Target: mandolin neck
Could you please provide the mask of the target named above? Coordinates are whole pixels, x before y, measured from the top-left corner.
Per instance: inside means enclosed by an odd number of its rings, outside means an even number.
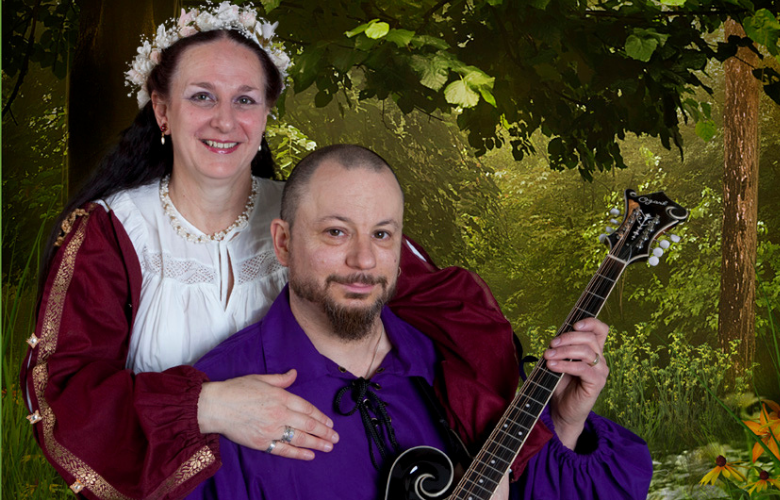
[[[536,365],[483,447],[451,495],[451,500],[489,500],[514,461],[550,399],[562,376],[547,369],[545,360],[541,359]],[[605,259],[555,336],[573,330],[573,325],[583,319],[597,316],[626,266],[626,262],[613,256],[611,251]]]

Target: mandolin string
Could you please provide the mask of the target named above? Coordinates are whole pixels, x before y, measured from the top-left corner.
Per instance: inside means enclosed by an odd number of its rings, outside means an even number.
[[[548,370],[546,366],[546,362],[543,358],[532,371],[520,392],[489,438],[489,444],[479,452],[474,461],[473,471],[480,479],[472,479],[468,473],[452,494],[468,493],[470,498],[490,498],[514,459],[550,398],[562,375]],[[576,322],[587,317],[595,317],[603,306],[626,264],[613,256],[621,251],[629,230],[625,229],[624,235],[611,250],[580,297],[556,336],[571,330]],[[523,408],[535,408],[533,413],[526,412]],[[601,288],[607,288],[607,293],[598,294]],[[604,287],[605,280],[612,281],[611,285]],[[483,497],[477,490],[482,490],[487,496]],[[496,464],[495,459],[502,461]]]

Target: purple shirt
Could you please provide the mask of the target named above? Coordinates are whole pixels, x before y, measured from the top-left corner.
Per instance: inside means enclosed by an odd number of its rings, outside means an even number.
[[[337,392],[356,379],[352,374],[341,372],[336,364],[318,353],[298,324],[290,310],[287,288],[276,300],[264,320],[232,336],[194,365],[216,381],[254,373],[282,373],[292,368],[298,369],[298,377],[289,390],[309,401],[332,418],[341,440],[331,453],[316,453],[315,461],[305,462],[282,458],[246,448],[220,437],[221,467],[216,475],[198,486],[188,499],[258,500],[318,499],[371,500],[379,498],[385,487],[371,462],[366,434],[359,413],[343,416],[334,411],[334,400]],[[592,413],[585,426],[586,454],[567,450],[555,435],[530,462],[520,481],[512,485],[511,499],[537,500],[550,499],[645,499],[652,474],[652,464],[647,446],[639,437],[611,421]],[[375,393],[385,402],[401,449],[426,444],[443,450],[444,446],[427,408],[410,377],[419,376],[432,383],[436,356],[431,340],[384,308],[382,319],[393,347],[380,366],[381,370],[371,379],[382,386]],[[342,401],[342,410],[351,409],[354,403],[346,393]],[[550,430],[555,428],[546,409],[541,417]]]
[[[380,472],[372,465],[368,441],[359,410],[346,417],[334,410],[334,401],[338,392],[356,379],[351,373],[342,371],[338,365],[318,352],[299,325],[290,310],[288,290],[284,289],[263,320],[233,335],[194,365],[215,382],[249,374],[283,373],[294,367],[298,372],[297,380],[288,390],[304,398],[332,418],[340,439],[331,453],[316,452],[316,458],[309,462],[288,459],[240,446],[222,437],[219,442],[222,466],[215,476],[200,485],[188,498],[193,499],[320,499],[376,499],[385,486],[380,484]],[[385,403],[401,451],[415,446],[426,445],[444,449],[443,441],[423,398],[410,377],[422,377],[431,385],[437,358],[432,341],[385,308],[380,315],[393,348],[384,359],[370,382],[380,385],[374,392]],[[345,413],[356,405],[348,389],[342,397],[341,408]],[[374,448],[374,455],[380,467],[390,465],[383,462]],[[388,449],[394,456],[390,442],[386,441]]]

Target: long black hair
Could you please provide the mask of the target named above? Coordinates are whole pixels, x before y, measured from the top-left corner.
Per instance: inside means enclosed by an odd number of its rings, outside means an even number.
[[[103,199],[117,192],[152,183],[171,173],[173,164],[173,150],[169,139],[164,146],[160,141],[161,132],[150,100],[138,113],[132,125],[121,133],[119,142],[101,161],[91,178],[69,201],[56,221],[44,250],[39,275],[39,296],[42,294],[55,248],[54,244],[60,234],[61,225],[71,212],[88,202]],[[213,30],[199,33],[181,39],[162,51],[160,63],[154,67],[147,81],[147,86],[150,96],[155,91],[164,96],[169,97],[171,80],[182,54],[190,47],[222,39],[229,39],[250,49],[258,56],[265,75],[265,98],[269,108],[275,104],[283,89],[282,77],[265,50],[236,30]],[[263,138],[262,147],[252,160],[251,169],[254,176],[269,178],[274,175],[274,163],[267,141]]]

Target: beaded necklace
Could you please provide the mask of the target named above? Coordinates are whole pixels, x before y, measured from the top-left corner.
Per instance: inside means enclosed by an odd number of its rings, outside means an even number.
[[[187,231],[182,225],[176,213],[172,202],[169,195],[169,187],[170,175],[161,178],[159,192],[160,198],[164,212],[168,215],[172,227],[179,236],[192,243],[200,243],[217,242],[221,241],[232,231],[237,228],[241,229],[246,226],[249,217],[254,209],[255,201],[259,188],[259,181],[254,177],[252,177],[252,188],[243,212],[238,217],[233,224],[221,231],[211,234],[195,235]]]

